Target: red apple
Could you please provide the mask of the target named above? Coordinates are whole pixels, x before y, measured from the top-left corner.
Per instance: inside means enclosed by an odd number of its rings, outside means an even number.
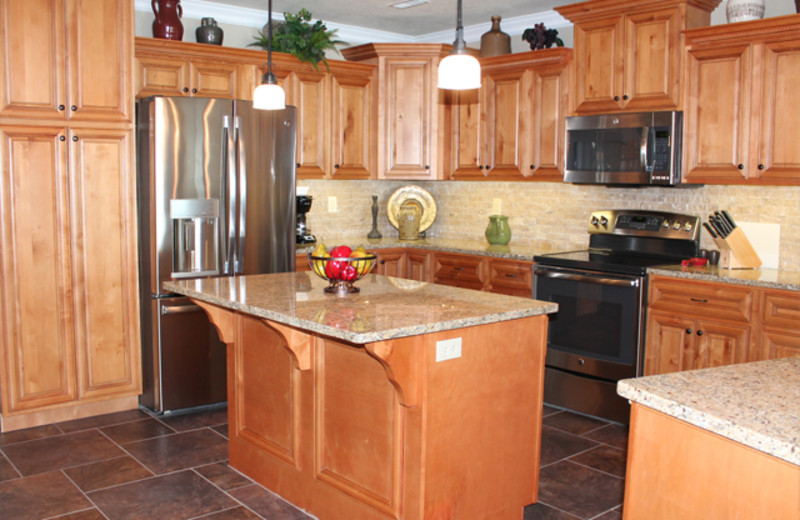
[[[351,248],[345,245],[341,245],[333,248],[329,252],[331,257],[349,257],[352,252]]]

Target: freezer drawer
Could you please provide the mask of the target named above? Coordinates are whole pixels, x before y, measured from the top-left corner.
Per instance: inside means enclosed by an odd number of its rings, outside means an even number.
[[[193,407],[226,402],[226,346],[220,341],[216,331],[204,312],[185,297],[154,299],[152,303],[153,337],[157,339],[153,343],[151,357],[152,361],[147,368],[151,371],[152,377],[145,377],[145,384],[152,381],[152,388],[146,388],[142,398],[141,404],[158,412],[164,413]]]

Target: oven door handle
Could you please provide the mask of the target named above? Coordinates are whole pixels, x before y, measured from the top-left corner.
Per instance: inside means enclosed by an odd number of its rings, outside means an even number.
[[[630,279],[616,278],[605,276],[600,276],[547,271],[543,270],[537,270],[534,274],[547,278],[572,281],[591,283],[606,285],[626,287],[638,287],[640,283],[639,279]]]

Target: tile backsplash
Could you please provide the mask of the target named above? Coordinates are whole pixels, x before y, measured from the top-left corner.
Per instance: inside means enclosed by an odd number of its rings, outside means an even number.
[[[435,181],[355,181],[299,180],[297,185],[308,186],[314,201],[307,219],[311,230],[319,238],[364,238],[371,228],[371,195],[378,195],[378,228],[384,236],[397,236],[397,230],[387,221],[386,202],[391,194],[401,186],[416,184],[429,191],[437,202],[437,218],[426,236],[453,239],[481,239],[493,208],[493,199],[501,199],[503,214],[508,215],[512,234],[512,243],[536,248],[538,243],[548,242],[563,250],[585,248],[588,242],[586,228],[589,213],[594,210],[628,208],[658,210],[692,214],[704,218],[714,211],[725,207],[737,221],[780,224],[780,268],[800,272],[800,187],[706,186],[671,188],[612,188],[554,183]],[[702,231],[701,248],[716,248],[708,234]],[[328,211],[328,196],[336,196],[338,208],[333,213]]]

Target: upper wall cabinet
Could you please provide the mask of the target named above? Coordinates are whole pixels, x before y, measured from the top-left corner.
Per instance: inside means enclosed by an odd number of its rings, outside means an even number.
[[[453,92],[446,95],[446,133],[449,137],[448,171],[450,178],[461,180],[562,180],[563,123],[568,101],[568,66],[572,57],[572,49],[558,48],[482,59],[482,85],[479,90]]]
[[[0,48],[4,57],[0,62],[0,118],[6,123],[18,118],[29,123],[31,119],[57,119],[75,121],[131,121],[132,96],[129,78],[131,47],[133,39],[131,0],[108,2],[89,2],[77,0],[3,0],[0,4]]]
[[[800,88],[800,15],[790,15],[751,22],[712,27],[687,32],[686,68],[685,147],[684,177],[687,182],[737,184],[800,184],[800,149],[797,138],[797,122],[800,118],[800,103],[796,100]]]
[[[574,24],[575,70],[573,85],[572,112],[578,114],[652,110],[672,110],[681,108],[682,34],[684,29],[709,25],[710,13],[722,0],[592,0],[555,9]]]

